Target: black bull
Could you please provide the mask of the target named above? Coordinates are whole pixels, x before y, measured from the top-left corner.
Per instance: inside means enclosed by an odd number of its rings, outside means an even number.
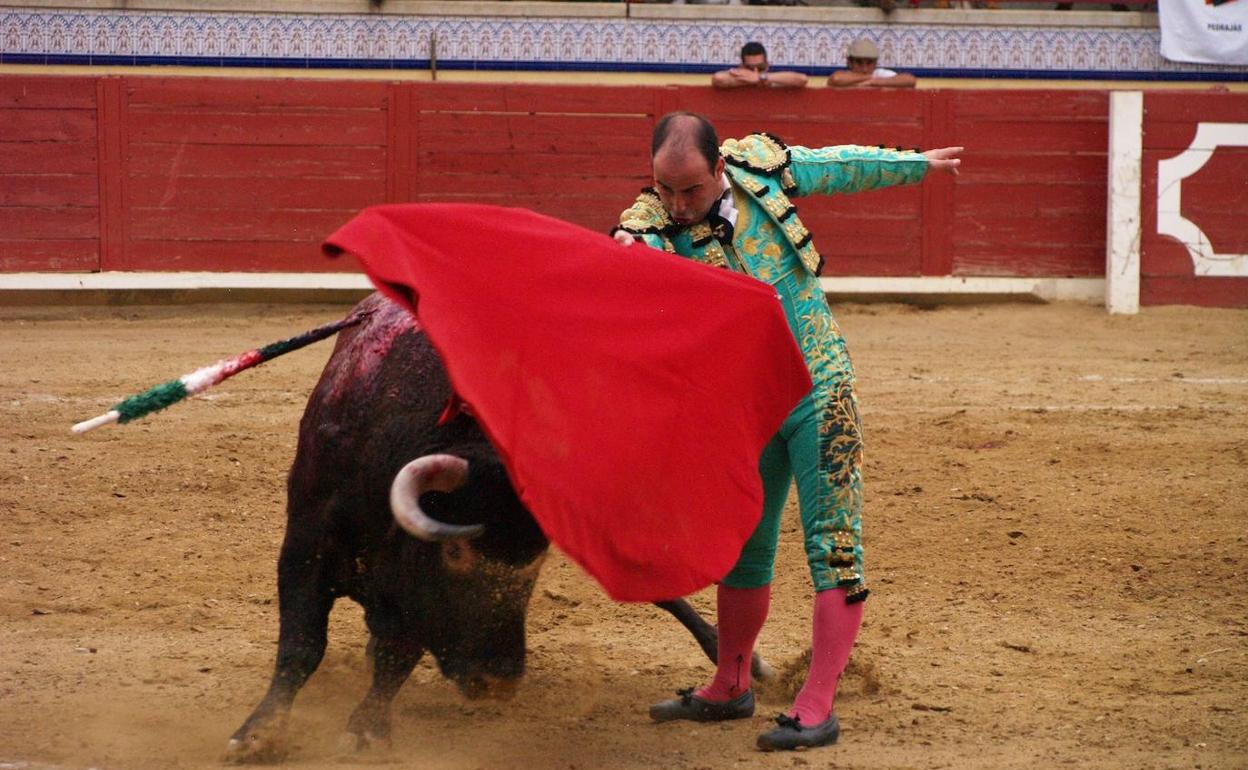
[[[342,332],[301,419],[296,455],[288,480],[287,528],[278,563],[280,629],[274,675],[265,697],[229,741],[228,758],[237,761],[273,761],[285,755],[285,725],[294,696],[319,665],[326,647],[329,612],[337,597],[348,596],[364,608],[373,673],[371,687],[346,725],[358,749],[389,740],[391,702],[426,650],[433,654],[441,671],[468,697],[509,695],[525,666],[525,613],[548,541],[518,499],[496,454],[476,422],[465,413],[441,420],[452,390],[434,348],[405,311],[373,294],[356,309],[368,313],[362,323]],[[417,538],[397,526],[389,498],[392,482],[411,460],[440,455],[416,474],[416,485],[406,518],[416,517]],[[675,615],[713,661],[716,654],[716,630],[682,599],[656,605]],[[466,459],[466,479],[456,478],[455,459]],[[455,525],[480,527],[471,540]],[[755,673],[766,667],[755,657]]]

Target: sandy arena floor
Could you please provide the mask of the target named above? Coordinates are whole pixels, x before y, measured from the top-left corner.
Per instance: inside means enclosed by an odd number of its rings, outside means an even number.
[[[896,305],[848,305],[838,311],[856,359],[868,442],[866,540],[871,588],[866,624],[837,702],[843,730],[839,746],[798,754],[760,754],[753,739],[789,696],[784,679],[765,688],[758,717],[725,725],[648,724],[646,704],[708,677],[710,669],[681,628],[653,607],[614,605],[561,556],[548,560],[530,611],[530,670],[514,702],[468,703],[424,661],[396,700],[393,751],[361,761],[337,751],[344,722],[366,687],[361,614],[345,602],[334,611],[327,660],[294,705],[292,768],[338,768],[359,764],[460,769],[789,768],[1248,768],[1248,312],[1165,307],[1122,318],[1082,305],[995,305],[924,310]],[[346,306],[221,306],[0,309],[0,768],[218,768],[227,739],[263,694],[271,671],[277,630],[274,565],[284,524],[284,482],[304,401],[330,351],[329,342],[294,353],[140,423],[71,436],[69,425],[102,412],[122,397],[225,356],[337,318]],[[793,515],[785,525],[773,613],[760,641],[762,652],[782,670],[807,648],[810,598]],[[708,611],[711,593],[695,598]]]

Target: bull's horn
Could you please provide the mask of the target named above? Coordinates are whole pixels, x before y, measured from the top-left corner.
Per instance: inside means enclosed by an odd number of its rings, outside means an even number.
[[[390,489],[390,504],[397,523],[410,534],[425,541],[439,541],[477,537],[484,531],[484,525],[453,525],[438,521],[428,516],[419,505],[419,497],[427,491],[453,491],[462,485],[467,478],[468,464],[466,460],[452,455],[439,454],[420,457],[408,463],[397,474]]]

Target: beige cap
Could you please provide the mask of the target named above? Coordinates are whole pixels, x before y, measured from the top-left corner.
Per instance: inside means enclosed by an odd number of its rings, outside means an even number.
[[[849,47],[847,54],[848,58],[871,59],[875,60],[879,58],[879,51],[877,47],[871,40],[864,38],[860,38],[852,43]]]

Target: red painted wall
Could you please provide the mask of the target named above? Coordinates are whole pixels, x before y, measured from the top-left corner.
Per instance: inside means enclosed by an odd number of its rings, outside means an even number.
[[[965,146],[964,170],[952,190],[954,198],[951,243],[952,274],[984,276],[1103,276],[1105,261],[1107,189],[1108,97],[1105,92],[1069,91],[1040,92],[954,91],[941,96],[951,101],[952,144]]]
[[[765,129],[792,143],[816,146],[849,143],[926,148],[957,144],[966,146],[961,176],[938,175],[920,186],[802,200],[799,207],[827,259],[826,274],[877,276],[1101,276],[1104,271],[1108,98],[1103,91],[834,91],[731,93],[700,87],[608,87],[149,77],[48,77],[0,77],[0,271],[38,270],[295,271],[354,270],[320,257],[319,241],[362,207],[383,202],[459,200],[528,207],[605,232],[648,179],[648,136],[657,116],[674,109],[696,110],[710,116],[724,137]],[[1244,99],[1229,109],[1219,95],[1148,95],[1145,201],[1155,201],[1155,160],[1185,144],[1194,116],[1243,114]],[[1196,176],[1184,190],[1221,239],[1245,236],[1223,191],[1245,179],[1238,166],[1219,163]],[[1167,238],[1145,239],[1145,301],[1164,301],[1172,284],[1195,281]],[[1145,213],[1145,233],[1156,229]]]
[[[1248,307],[1248,277],[1195,277],[1191,256],[1179,240],[1157,233],[1157,163],[1181,154],[1193,142],[1199,122],[1236,123],[1248,125],[1248,96],[1241,94],[1186,93],[1152,94],[1145,95],[1141,272],[1141,304],[1188,304],[1227,307]],[[1182,181],[1182,214],[1206,234],[1218,254],[1248,254],[1248,147],[1219,147],[1201,169]]]
[[[380,202],[466,200],[528,207],[604,231],[648,179],[647,137],[657,115],[680,108],[710,115],[724,137],[767,129],[790,142],[814,145],[852,143],[918,147],[967,144],[966,170],[957,181],[944,176],[922,186],[803,201],[802,213],[828,260],[828,275],[1098,275],[1102,267],[1104,175],[1105,105],[1104,94],[936,92],[723,93],[707,88],[483,85],[140,77],[0,79],[0,106],[6,180],[0,269],[207,270],[275,271],[353,269],[320,258],[318,240],[364,206]],[[67,165],[72,174],[49,173],[44,157]]]
[[[0,271],[82,271],[100,268],[101,237],[100,136],[98,80],[91,78],[39,78],[11,77],[0,79]]]
[[[134,77],[106,81],[119,92],[123,107],[120,125],[122,149],[120,227],[125,248],[105,255],[104,270],[183,270],[280,271],[354,269],[350,264],[334,265],[318,255],[317,243],[362,207],[387,201],[391,134],[388,117],[392,87],[384,83],[362,82],[210,80]]]

